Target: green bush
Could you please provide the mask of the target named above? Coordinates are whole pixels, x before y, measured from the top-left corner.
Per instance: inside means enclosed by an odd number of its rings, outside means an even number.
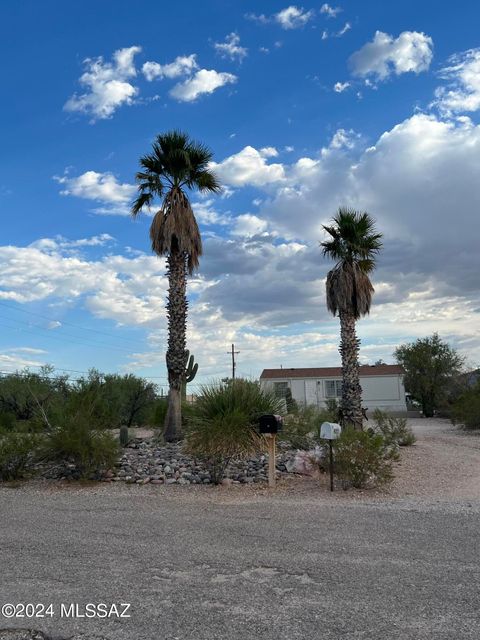
[[[152,407],[150,418],[150,423],[154,428],[158,428],[163,430],[164,426],[165,418],[168,406],[168,397],[161,397],[156,399],[156,400]]]
[[[476,383],[478,384],[464,392],[454,403],[452,407],[452,417],[451,417],[453,424],[457,424],[462,425],[466,430],[473,430],[480,429],[480,383]]]
[[[367,432],[350,429],[346,429],[334,443],[335,458],[335,472],[342,482],[345,489],[351,486],[357,488],[363,488],[370,485],[372,486],[385,484],[393,480],[392,465],[392,457],[381,434],[371,434]]]
[[[78,415],[73,418],[66,419],[62,426],[53,429],[44,439],[41,450],[42,459],[51,462],[61,462],[66,461],[74,464],[80,477],[87,478],[113,467],[118,459],[119,452],[118,443],[112,434],[108,431],[96,431],[91,428],[88,421],[82,415]]]
[[[256,429],[259,416],[263,414],[279,414],[284,401],[272,393],[263,391],[258,383],[240,379],[229,381],[218,384],[213,384],[202,387],[201,392],[191,410],[187,423],[188,430],[184,449],[192,455],[203,459],[209,468],[214,482],[220,482],[230,459],[246,457],[253,454],[263,446],[262,440]]]
[[[309,449],[320,442],[320,430],[322,422],[336,422],[336,409],[330,405],[330,408],[319,409],[314,406],[303,406],[294,413],[287,416],[284,420],[284,428],[281,434],[281,439],[290,443],[293,448],[302,449]]]
[[[416,442],[416,438],[412,430],[408,427],[406,418],[394,417],[383,411],[377,408],[373,414],[374,427],[373,431],[382,435],[387,445],[410,446]]]
[[[222,479],[230,460],[244,458],[254,454],[262,447],[261,438],[249,421],[247,415],[239,409],[233,409],[223,414],[203,419],[197,418],[194,424],[190,429],[186,438],[185,449],[188,453],[203,460],[210,471],[212,482],[218,484]]]
[[[225,415],[237,411],[241,411],[246,415],[249,423],[254,424],[262,414],[282,414],[285,403],[283,398],[278,398],[271,392],[262,390],[257,382],[241,379],[202,386],[200,394],[192,406],[192,413],[189,423],[199,418],[203,420]]]
[[[0,481],[20,479],[25,476],[28,465],[34,457],[38,443],[38,438],[33,435],[13,432],[9,432],[0,437]]]
[[[13,431],[16,425],[16,418],[14,412],[0,412],[0,432]]]

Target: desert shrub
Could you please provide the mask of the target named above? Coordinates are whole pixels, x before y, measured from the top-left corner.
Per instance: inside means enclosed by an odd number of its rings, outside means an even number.
[[[471,430],[480,429],[480,383],[476,383],[478,384],[464,392],[454,403],[452,407],[452,414],[451,419],[453,423],[461,425],[466,429]]]
[[[287,416],[284,420],[284,428],[281,434],[281,439],[290,443],[293,448],[304,449],[310,449],[320,442],[320,430],[322,422],[336,422],[335,412],[328,408],[319,409],[314,406],[302,406],[294,413]]]
[[[185,448],[190,454],[205,461],[210,470],[214,482],[220,482],[231,459],[236,459],[252,455],[263,446],[262,439],[256,428],[259,416],[263,414],[279,414],[284,401],[272,393],[262,390],[258,383],[241,379],[203,386],[195,402],[190,408],[191,414],[188,418]]]
[[[29,462],[34,458],[38,443],[38,438],[34,435],[12,432],[8,432],[0,437],[0,481],[19,479],[25,476]]]
[[[407,418],[394,417],[383,411],[377,408],[373,414],[373,419],[374,423],[373,430],[382,435],[387,445],[410,446],[416,442],[416,438],[413,432],[407,425]]]
[[[287,387],[284,398],[285,398],[286,408],[287,413],[294,413],[299,410],[298,409],[298,405],[297,401],[293,398],[292,393],[290,387]]]
[[[371,434],[367,432],[350,429],[346,429],[334,443],[335,458],[335,472],[342,482],[344,488],[352,487],[359,488],[384,484],[389,482],[393,479],[391,454],[387,451],[384,439],[381,434]]]
[[[163,429],[167,410],[168,406],[168,397],[159,397],[153,404],[151,409],[151,413],[149,421],[154,428],[158,428]]]
[[[55,428],[44,438],[41,449],[41,455],[44,460],[50,462],[69,462],[74,464],[80,477],[86,478],[113,467],[118,458],[118,443],[112,434],[108,431],[97,431],[92,428],[85,416],[78,414],[73,417],[66,418],[62,425]]]
[[[338,402],[336,398],[330,398],[325,400],[325,410],[328,414],[328,418],[324,421],[334,422],[338,422],[339,406]]]
[[[14,412],[0,412],[0,432],[13,431],[16,425],[16,418]]]
[[[200,419],[212,418],[228,414],[237,410],[243,412],[251,424],[255,423],[261,414],[281,414],[285,403],[283,398],[278,398],[271,392],[263,390],[257,382],[241,379],[202,386],[200,394],[196,399],[195,403],[191,405],[192,411],[190,422]]]
[[[185,449],[190,454],[203,460],[210,472],[212,480],[216,485],[221,481],[230,460],[248,457],[258,451],[262,444],[261,438],[243,411],[237,408],[226,412],[222,415],[204,418],[197,418],[194,424],[190,429],[186,438]]]

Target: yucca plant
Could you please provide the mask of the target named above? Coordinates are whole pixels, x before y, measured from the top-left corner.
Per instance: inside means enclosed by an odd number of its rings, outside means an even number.
[[[192,408],[186,439],[185,448],[189,453],[204,460],[210,469],[212,480],[216,483],[221,481],[230,460],[244,458],[254,454],[265,445],[257,430],[258,417],[263,414],[270,413],[278,414],[282,411],[284,403],[272,393],[263,391],[257,383],[246,380],[239,379],[225,383],[204,385]]]

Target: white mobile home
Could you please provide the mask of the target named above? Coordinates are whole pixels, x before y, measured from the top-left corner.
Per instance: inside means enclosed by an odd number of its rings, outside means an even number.
[[[302,405],[314,405],[320,408],[324,407],[327,399],[337,399],[341,398],[342,372],[341,367],[326,367],[322,368],[306,368],[264,369],[260,377],[261,387],[274,391],[277,395],[284,396],[287,388],[291,390],[292,398]],[[382,410],[394,413],[406,413],[407,409],[403,379],[404,370],[400,365],[365,365],[360,367],[360,382],[362,389],[362,405],[370,412],[378,408]]]

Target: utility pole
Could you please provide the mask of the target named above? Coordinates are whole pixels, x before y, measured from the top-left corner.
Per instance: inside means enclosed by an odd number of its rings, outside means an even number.
[[[240,353],[239,351],[235,351],[235,346],[233,343],[231,346],[232,367],[232,380],[235,380],[235,370],[236,368],[235,355]]]

